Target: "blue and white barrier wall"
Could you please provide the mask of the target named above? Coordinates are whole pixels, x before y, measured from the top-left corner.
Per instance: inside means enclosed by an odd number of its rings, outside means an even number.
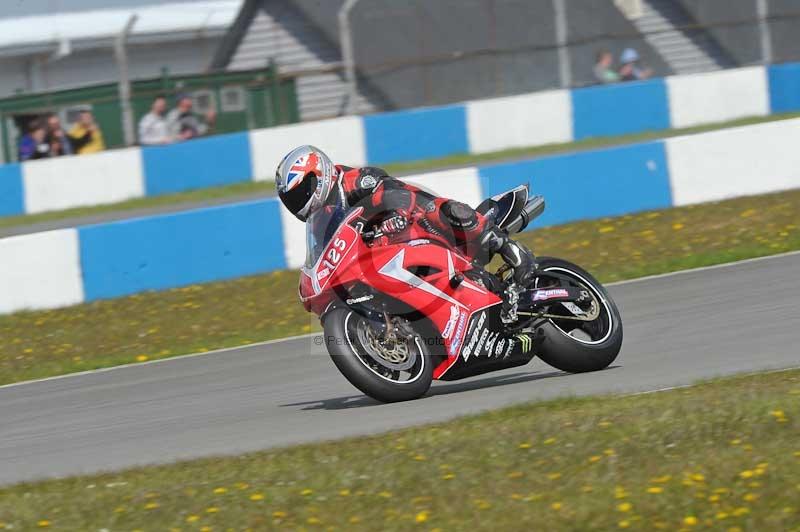
[[[462,153],[478,154],[508,149],[692,126],[800,110],[800,64],[753,67],[614,85],[551,91],[359,117],[347,117],[211,137],[177,145],[123,149],[97,154],[0,166],[0,217],[116,202],[129,199],[241,182],[273,179],[277,163],[291,148],[304,143],[314,144],[330,153],[337,160],[351,165],[380,164],[427,159]]]
[[[305,228],[273,198],[198,210],[0,239],[0,313],[55,307],[235,277],[300,266],[305,260]],[[599,150],[545,157],[526,161],[452,170],[412,176],[407,180],[475,206],[483,199],[527,182],[537,194],[545,195],[548,210],[534,223],[535,227],[781,190],[800,187],[800,152],[795,145],[800,135],[800,118]]]

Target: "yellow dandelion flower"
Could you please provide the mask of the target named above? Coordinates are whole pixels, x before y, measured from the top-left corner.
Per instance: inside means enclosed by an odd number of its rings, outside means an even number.
[[[518,479],[524,476],[525,475],[521,472],[519,471],[515,471],[513,472],[512,472],[507,475],[509,479]]]
[[[742,212],[741,212],[739,216],[743,218],[747,218],[752,216],[758,212],[754,209],[748,209]]]
[[[556,480],[560,478],[562,475],[562,474],[558,472],[554,472],[547,475],[548,479],[552,480]]]
[[[551,437],[546,439],[543,441],[543,444],[548,445],[550,445],[556,442],[558,440],[555,438]]]
[[[273,515],[273,518],[277,519],[281,519],[286,517],[287,515],[287,513],[283,511],[274,511],[272,515]]]
[[[311,525],[318,525],[322,523],[322,521],[318,518],[314,516],[312,516],[307,518],[306,522]]]
[[[348,521],[352,524],[357,524],[361,522],[361,518],[358,516],[351,516]]]
[[[665,475],[663,476],[651,478],[651,482],[656,483],[666,483],[670,481],[672,477],[670,476],[672,475]]]
[[[740,439],[734,439],[730,441],[730,443],[731,445],[736,446],[742,443]]]
[[[145,362],[149,360],[149,357],[146,355],[140,355],[136,356],[136,361],[139,362]]]
[[[479,499],[475,501],[476,506],[480,509],[483,510],[491,508],[491,504],[487,501]]]
[[[693,481],[698,482],[703,482],[705,481],[705,477],[703,474],[699,473],[695,473],[690,476],[690,477]]]
[[[419,454],[413,457],[414,460],[419,461],[425,461],[426,459],[427,458],[423,455]]]
[[[718,502],[720,500],[720,496],[716,494],[715,494],[708,497],[708,501],[714,503]]]
[[[602,452],[607,456],[613,456],[615,455],[615,451],[612,449],[606,449]]]
[[[417,513],[415,517],[415,522],[418,523],[423,523],[427,521],[428,519],[428,512],[426,511],[422,511],[418,513]]]
[[[719,520],[723,520],[729,517],[729,515],[728,513],[724,511],[720,511],[715,514],[715,518]]]
[[[602,457],[598,455],[594,455],[588,458],[590,463],[595,463],[601,460],[602,458]]]
[[[621,512],[628,512],[633,508],[632,504],[628,502],[623,502],[625,503],[622,503],[617,506],[617,510]]]
[[[612,422],[604,420],[598,423],[597,426],[601,428],[607,428],[611,426],[612,424]]]
[[[742,530],[740,527],[736,526],[728,528],[727,532],[742,532]]]
[[[392,493],[388,491],[382,491],[378,493],[378,495],[379,497],[388,499],[392,497]]]
[[[618,522],[618,527],[623,529],[631,527],[630,526],[630,521],[626,520],[622,520]]]
[[[159,508],[159,503],[152,501],[153,502],[148,502],[144,507],[145,509],[150,510]]]
[[[339,491],[339,495],[345,497],[349,496],[351,493],[352,492],[348,489],[343,489]]]
[[[749,514],[750,512],[749,508],[745,507],[740,507],[733,510],[733,515],[738,517],[741,516]]]
[[[593,487],[589,485],[586,485],[581,487],[581,491],[584,493],[589,493],[593,492]]]
[[[51,523],[52,522],[46,519],[42,519],[42,520],[37,521],[37,526],[41,527],[42,528],[50,527]]]
[[[652,494],[659,494],[663,492],[663,488],[658,486],[652,486],[647,488],[646,492]]]
[[[200,530],[202,532],[212,532],[213,529],[209,526],[206,525],[206,526],[201,527]]]
[[[758,495],[753,493],[747,493],[743,496],[743,500],[747,501],[748,502],[752,502],[758,499]]]
[[[532,446],[532,444],[527,442],[524,442],[519,444],[519,449],[530,449]]]
[[[199,520],[199,516],[195,515],[190,515],[186,517],[185,521],[188,523],[193,523],[198,521]]]
[[[241,490],[245,490],[249,488],[251,486],[247,483],[243,482],[237,482],[235,485],[237,489]]]
[[[794,456],[798,458],[800,458],[800,451],[796,451],[793,453],[793,457]]]
[[[305,496],[309,496],[313,494],[313,490],[306,488],[301,491],[301,495]]]
[[[743,479],[747,479],[752,477],[756,474],[751,470],[745,470],[739,473],[739,477]]]
[[[601,233],[609,233],[615,231],[615,227],[611,226],[604,226],[602,227],[601,227],[597,230]]]
[[[218,507],[209,507],[206,509],[206,513],[212,514],[220,512]]]
[[[443,481],[444,480],[450,480],[454,478],[455,478],[455,474],[451,473],[448,473],[442,476]]]
[[[260,501],[264,499],[264,495],[261,493],[254,493],[250,495],[249,498],[252,501]]]
[[[698,523],[698,519],[694,516],[688,516],[684,518],[683,523],[687,525],[688,526],[693,526],[697,524]]]
[[[550,505],[550,506],[552,510],[558,511],[562,509],[563,508],[563,504],[560,502],[555,502]]]
[[[218,487],[213,490],[213,493],[219,495],[227,493],[227,488],[223,487]]]
[[[672,225],[672,229],[678,231],[676,230],[680,230],[684,228],[684,224],[682,223],[675,223],[673,224]]]

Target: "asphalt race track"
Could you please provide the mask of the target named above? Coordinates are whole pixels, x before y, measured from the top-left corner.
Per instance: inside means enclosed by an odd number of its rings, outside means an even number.
[[[342,378],[312,336],[226,351],[0,388],[0,483],[68,475],[224,453],[234,453],[282,445],[370,433],[449,418],[515,403],[558,396],[653,390],[731,373],[800,366],[800,252],[766,259],[619,284],[610,288],[624,315],[625,339],[622,353],[612,368],[592,374],[567,375],[536,361],[531,365],[464,381],[435,384],[427,398],[409,403],[380,405],[360,394]]]

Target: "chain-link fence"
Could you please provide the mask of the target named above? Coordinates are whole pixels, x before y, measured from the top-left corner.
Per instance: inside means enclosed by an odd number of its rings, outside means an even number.
[[[663,76],[774,62],[800,61],[800,6],[796,0],[620,0],[603,2],[582,0],[412,0],[403,3],[390,0],[337,0],[326,2],[295,0],[331,40],[338,44],[351,40],[359,95],[372,102],[371,109],[397,109],[568,87],[580,87],[599,83],[597,71],[599,54],[606,50],[612,59],[608,68],[618,75],[628,59],[635,57],[636,76],[621,77]],[[350,4],[345,31],[332,22],[345,4]],[[347,55],[341,73],[346,78]]]

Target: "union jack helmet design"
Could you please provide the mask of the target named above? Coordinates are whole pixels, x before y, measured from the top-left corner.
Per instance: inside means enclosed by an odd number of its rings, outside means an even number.
[[[324,152],[314,146],[304,145],[289,152],[278,165],[275,178],[277,191],[282,202],[293,215],[302,221],[306,221],[310,215],[324,205],[337,178],[337,173],[334,163]]]

